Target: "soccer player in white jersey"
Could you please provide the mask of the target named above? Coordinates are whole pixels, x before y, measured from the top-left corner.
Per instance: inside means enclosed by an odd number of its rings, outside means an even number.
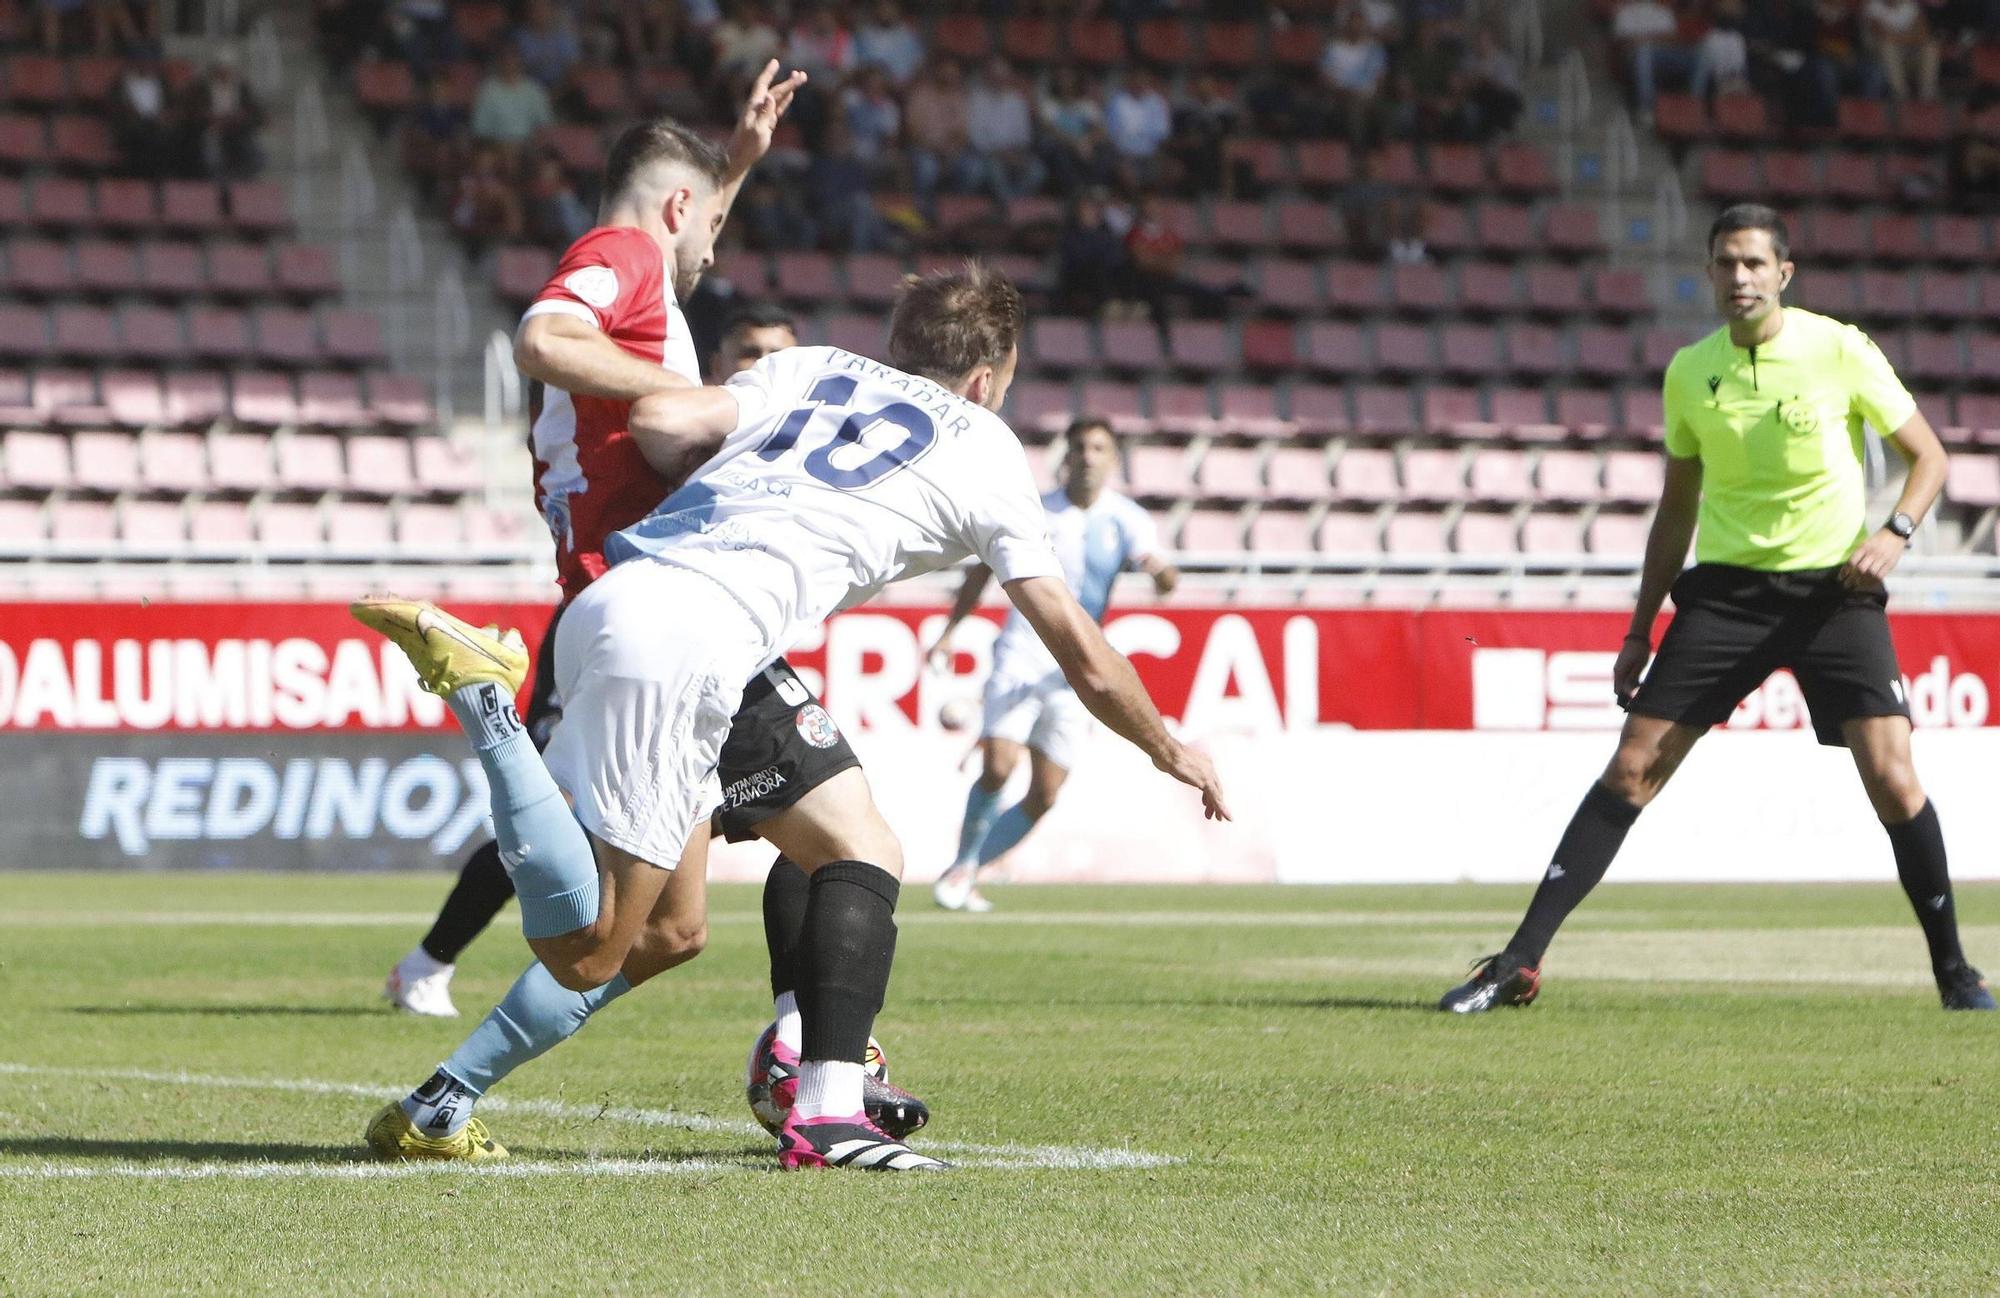
[[[1201,791],[1206,816],[1228,818],[1213,763],[1171,736],[1134,672],[1064,585],[1024,454],[996,415],[1014,371],[1023,313],[1018,293],[1004,278],[975,267],[907,282],[890,317],[890,367],[831,347],[780,351],[722,386],[651,395],[634,404],[629,430],[662,475],[701,465],[650,517],[606,543],[613,567],[574,600],[557,633],[557,685],[566,707],[543,758],[525,735],[510,703],[528,666],[521,649],[424,603],[384,599],[361,602],[355,613],[406,649],[426,685],[449,700],[488,776],[496,826],[535,955],[576,1002],[538,1011],[585,1016],[637,947],[673,868],[703,868],[718,755],[746,680],[837,610],[863,602],[890,582],[976,558],[993,570],[1095,716],[1149,755],[1160,770]],[[892,964],[899,871],[859,859],[817,865],[796,957],[803,1046],[797,1096],[779,1136],[780,1166],[931,1170],[943,1166],[884,1134],[862,1111],[863,1058]]]
[[[1011,851],[1051,808],[1090,729],[1090,715],[1024,617],[1011,612],[995,643],[983,699],[982,772],[968,793],[957,858],[932,888],[936,903],[949,910],[988,911],[992,904],[976,889],[978,869]],[[1117,576],[1131,567],[1148,573],[1158,594],[1171,592],[1180,574],[1158,550],[1157,532],[1149,515],[1137,502],[1107,487],[1119,459],[1112,426],[1101,418],[1084,417],[1072,423],[1065,436],[1062,486],[1042,496],[1051,536],[1067,582],[1085,610],[1101,623]],[[946,624],[929,654],[932,663],[948,660],[952,632],[975,608],[992,575],[985,566],[969,569]],[[1002,812],[999,798],[1026,749],[1031,761],[1026,795]]]

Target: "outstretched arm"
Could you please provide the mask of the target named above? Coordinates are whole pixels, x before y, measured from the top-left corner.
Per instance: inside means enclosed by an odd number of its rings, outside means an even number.
[[[1148,755],[1157,768],[1201,792],[1207,818],[1229,820],[1217,772],[1207,757],[1182,744],[1170,734],[1129,661],[1110,646],[1101,629],[1058,577],[1029,577],[1005,583],[1005,591],[1054,656],[1065,677],[1090,712],[1106,726]]]
[[[526,318],[516,333],[514,352],[517,367],[523,375],[574,395],[633,401],[657,393],[694,387],[687,378],[626,351],[593,323],[566,312],[547,312]]]
[[[1168,560],[1157,552],[1146,556],[1140,563],[1140,569],[1151,577],[1156,595],[1163,596],[1171,593],[1178,585],[1180,578],[1180,571]]]

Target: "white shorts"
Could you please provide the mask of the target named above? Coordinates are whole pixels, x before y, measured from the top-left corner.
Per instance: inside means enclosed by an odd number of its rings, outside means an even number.
[[[1020,743],[1065,769],[1073,769],[1080,747],[1090,732],[1092,717],[1058,670],[1028,681],[998,672],[989,678],[983,696],[982,739],[995,738]]]
[[[762,637],[746,612],[718,583],[699,573],[644,558],[616,566],[571,602],[557,626],[556,682],[564,707],[543,758],[557,784],[571,796],[578,819],[595,837],[663,869],[677,866],[692,828],[708,819],[722,800],[715,771],[746,681],[754,675],[765,653]]]

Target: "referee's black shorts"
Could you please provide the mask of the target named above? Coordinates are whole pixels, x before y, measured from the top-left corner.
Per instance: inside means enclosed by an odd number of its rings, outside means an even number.
[[[724,798],[716,819],[728,842],[742,842],[758,837],[754,826],[790,808],[815,788],[843,771],[860,765],[860,760],[822,705],[782,657],[747,684],[718,761],[717,773]],[[525,724],[538,748],[544,748],[562,710],[554,694],[554,651],[556,623],[562,612],[559,606],[545,633],[530,689],[530,705]]]
[[[1721,564],[1699,564],[1683,572],[1672,589],[1676,613],[1642,684],[1627,710],[1705,729],[1726,722],[1738,704],[1776,670],[1789,668],[1798,680],[1820,744],[1844,747],[1843,723],[1859,718],[1910,715],[1886,616],[1886,591],[1852,591],[1840,583],[1837,569],[1767,572]]]

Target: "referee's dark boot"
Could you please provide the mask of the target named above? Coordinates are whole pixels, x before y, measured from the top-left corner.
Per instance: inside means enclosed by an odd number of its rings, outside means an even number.
[[[1467,981],[1445,994],[1437,1006],[1441,1011],[1462,1014],[1485,1012],[1497,1005],[1526,1006],[1534,1001],[1539,991],[1539,969],[1515,954],[1503,952],[1482,959],[1475,965],[1471,976]]]
[[[1983,976],[1977,969],[1967,963],[1961,961],[1937,971],[1936,978],[1943,1008],[1947,1010],[1991,1011],[2000,1009]]]

